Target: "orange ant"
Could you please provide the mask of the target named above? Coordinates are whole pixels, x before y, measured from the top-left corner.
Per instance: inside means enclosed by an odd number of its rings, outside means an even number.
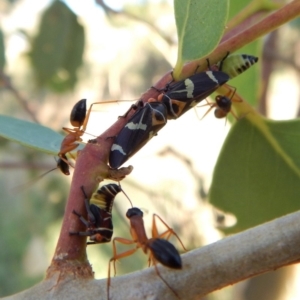
[[[107,287],[107,299],[109,299],[110,277],[110,272],[111,262],[113,262],[114,272],[116,275],[116,268],[115,263],[117,259],[120,259],[131,255],[141,248],[146,255],[149,250],[149,260],[148,258],[149,266],[153,263],[156,273],[166,285],[174,294],[175,296],[179,298],[178,294],[176,292],[159,273],[157,266],[157,262],[159,262],[165,266],[175,269],[181,269],[182,265],[181,258],[176,248],[168,240],[173,234],[179,241],[185,251],[186,249],[177,234],[157,215],[153,213],[152,230],[152,238],[149,239],[146,234],[143,219],[143,212],[138,208],[134,207],[127,210],[126,216],[130,222],[130,230],[132,239],[128,239],[117,237],[113,239],[113,257],[109,260]],[[122,253],[117,253],[116,242],[127,245],[136,244],[136,247]],[[156,217],[166,226],[167,230],[159,235],[156,223]]]
[[[68,166],[71,165],[66,156],[67,152],[73,159],[74,157],[70,152],[75,149],[79,146],[79,142],[82,142],[82,136],[85,132],[89,119],[93,104],[102,104],[115,102],[115,100],[109,101],[96,102],[92,103],[87,112],[86,107],[86,99],[82,99],[75,104],[71,112],[70,117],[70,123],[75,128],[69,128],[63,127],[62,129],[68,133],[62,141],[60,150],[58,154],[59,158],[57,165],[58,167],[64,174],[69,175],[69,170]]]
[[[66,156],[66,153],[70,152],[78,147],[79,143],[76,142],[82,142],[81,136],[83,135],[86,128],[90,113],[91,107],[86,115],[86,99],[82,99],[75,104],[71,112],[70,117],[70,124],[75,127],[72,129],[65,127],[61,128],[69,134],[62,140],[60,151],[58,154],[59,157],[58,166],[63,173],[66,174],[64,171],[66,168],[66,164],[70,166],[70,164]],[[71,157],[74,157],[71,155],[70,153]]]
[[[236,91],[236,89],[235,87],[233,91],[230,91],[229,91],[227,95],[217,95],[215,98],[216,103],[208,103],[205,105],[210,105],[210,107],[207,111],[202,118],[203,119],[215,106],[216,108],[214,112],[216,118],[223,118],[227,116],[230,111],[237,121],[238,119],[238,118],[232,110],[231,108],[232,106],[232,102],[241,102],[237,100],[233,100],[234,95]],[[232,92],[232,95],[229,99],[229,97],[231,93]]]

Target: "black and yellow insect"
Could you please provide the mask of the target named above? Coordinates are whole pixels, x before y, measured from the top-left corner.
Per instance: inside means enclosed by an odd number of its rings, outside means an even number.
[[[85,204],[87,212],[87,221],[84,217],[74,210],[73,209],[73,213],[78,216],[81,221],[86,227],[86,231],[80,232],[70,232],[70,235],[89,236],[90,241],[86,244],[91,244],[106,243],[110,241],[113,234],[112,209],[115,197],[122,190],[120,186],[116,184],[109,184],[101,187],[98,191],[93,194],[90,200],[88,198],[82,185],[81,188],[83,194],[85,198]]]

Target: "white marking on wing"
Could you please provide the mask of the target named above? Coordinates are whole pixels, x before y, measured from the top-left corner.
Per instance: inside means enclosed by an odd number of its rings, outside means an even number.
[[[194,98],[193,94],[194,90],[194,85],[193,81],[188,78],[184,81],[185,83],[187,95],[187,98]]]
[[[121,146],[117,144],[113,144],[111,150],[112,151],[114,151],[115,150],[120,152],[121,154],[126,155],[127,155],[124,151],[122,147]]]
[[[217,83],[219,86],[219,82],[218,81],[213,74],[212,71],[206,71],[206,73],[210,79]]]
[[[142,130],[146,130],[147,126],[146,124],[142,124],[141,122],[137,123],[129,122],[131,123],[127,123],[125,127],[126,127],[131,130],[137,130],[141,129]]]
[[[143,114],[141,116],[139,120],[139,123],[132,123],[134,122],[127,123],[125,127],[126,127],[131,130],[146,130],[147,128],[147,124],[143,124],[142,122],[146,111],[145,107],[143,110]]]

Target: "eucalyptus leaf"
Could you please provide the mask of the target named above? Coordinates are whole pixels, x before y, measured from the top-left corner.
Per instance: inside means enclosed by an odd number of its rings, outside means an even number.
[[[77,16],[66,4],[60,1],[53,1],[51,5],[46,9],[42,17],[37,36],[33,39],[32,48],[29,54],[31,59],[32,64],[36,74],[37,82],[39,86],[50,86],[53,90],[62,92],[69,89],[73,88],[77,79],[76,72],[78,68],[82,63],[82,58],[84,46],[84,28],[79,24]]]
[[[229,4],[229,0],[205,0],[201,1],[185,0],[175,0],[174,2],[176,23],[178,36],[178,56],[175,68],[175,73],[179,72],[185,62],[198,59],[210,53],[218,44],[222,36],[225,29],[228,14]]]
[[[228,231],[233,232],[243,230],[300,209],[300,119],[288,121],[272,121],[256,116],[256,123],[246,118],[239,121],[233,126],[224,144],[214,171],[213,182],[210,191],[210,201],[216,206],[226,212],[234,213],[237,218],[237,225]]]
[[[28,147],[50,154],[55,155],[59,152],[61,143],[64,137],[60,134],[47,127],[34,123],[29,122],[14,118],[8,116],[0,115],[0,136]]]

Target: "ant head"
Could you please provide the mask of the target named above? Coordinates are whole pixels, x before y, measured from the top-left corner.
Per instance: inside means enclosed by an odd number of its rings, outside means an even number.
[[[215,99],[218,107],[219,107],[220,110],[222,110],[227,113],[230,112],[231,107],[232,103],[231,99],[225,96],[218,95]]]
[[[143,213],[139,208],[135,207],[128,209],[127,214],[126,212],[126,217],[129,219],[135,216],[138,216],[143,217]]]
[[[86,99],[82,99],[75,104],[71,112],[70,117],[70,121],[72,125],[72,126],[80,128],[84,122],[84,121],[86,117]]]

